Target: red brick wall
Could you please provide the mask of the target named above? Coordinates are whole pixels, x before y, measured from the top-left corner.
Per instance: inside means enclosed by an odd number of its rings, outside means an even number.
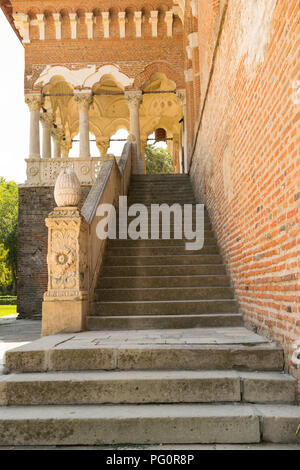
[[[245,47],[241,26],[242,2],[229,1],[219,43],[215,42],[218,34],[213,17],[213,8],[207,20],[210,29],[206,33],[209,42],[209,56],[204,59],[212,65],[206,67],[207,74],[213,71],[204,108],[197,110],[202,116],[190,172],[197,198],[207,205],[220,246],[229,269],[244,318],[247,325],[283,345],[290,372],[300,377],[300,372],[291,363],[291,345],[296,338],[300,338],[300,185],[299,118],[300,106],[293,101],[293,83],[300,78],[297,63],[297,51],[300,42],[295,29],[299,21],[299,0],[278,0],[270,21],[266,27],[266,46],[262,53],[259,49],[261,29],[249,36]],[[203,60],[201,49],[205,46],[203,37],[200,41],[200,56]],[[263,54],[252,61],[255,50]],[[208,84],[208,77],[201,77]],[[218,47],[214,59],[214,47]],[[273,0],[264,0],[270,4]]]

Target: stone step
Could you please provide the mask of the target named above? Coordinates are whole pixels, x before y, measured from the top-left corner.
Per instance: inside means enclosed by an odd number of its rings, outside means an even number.
[[[172,180],[176,181],[185,180],[189,182],[190,182],[190,178],[188,174],[145,174],[141,175],[133,175],[132,174],[130,182],[140,181],[144,182],[145,181],[147,182],[154,181],[154,182],[162,180],[163,181],[172,181]]]
[[[238,313],[238,305],[236,301],[224,299],[220,300],[186,300],[143,301],[99,302],[96,301],[91,303],[90,310],[93,315],[101,315],[108,316],[115,315],[119,316],[124,315],[183,315],[198,314],[196,315],[207,314]]]
[[[144,240],[140,239],[136,240],[132,240],[128,238],[124,240],[120,239],[108,239],[107,249],[116,248],[136,248],[136,249],[144,247],[147,248],[151,247],[161,249],[167,248],[171,247],[184,248],[187,240],[180,240],[173,238],[169,240],[159,238],[158,240],[152,239]],[[217,246],[217,242],[215,238],[211,237],[206,237],[204,240],[204,246]]]
[[[142,196],[137,198],[135,197],[128,197],[127,201],[128,205],[128,207],[134,204],[142,204],[146,206],[151,206],[151,204],[160,204],[158,205],[165,204],[169,205],[178,204],[182,205],[187,204],[196,204],[196,200],[195,199],[191,197],[189,198],[177,196],[173,198],[166,198],[162,199],[162,198],[158,196],[157,198],[153,197],[144,197]]]
[[[105,251],[106,256],[142,256],[154,256],[179,255],[195,256],[197,254],[219,254],[218,246],[211,245],[205,246],[200,250],[186,250],[184,244],[183,246],[165,247],[158,248],[156,247],[140,247],[136,248],[132,247],[120,247],[114,248],[110,247]]]
[[[128,277],[99,277],[98,288],[147,288],[170,287],[188,287],[219,286],[217,287],[225,286],[230,287],[230,280],[229,276],[207,275],[200,276],[146,276],[134,277],[136,276]]]
[[[12,374],[0,377],[0,404],[12,406],[37,405],[61,405],[112,404],[130,403],[134,404],[149,403],[202,403],[235,402],[268,403],[295,403],[296,387],[296,380],[287,375],[273,372],[215,371],[174,371],[96,371],[62,372]]]
[[[161,330],[92,331],[48,336],[6,352],[5,361],[5,373],[18,372],[74,371],[87,370],[218,370],[283,371],[284,359],[282,348],[268,340],[242,327],[214,328],[196,328],[176,330]]]
[[[153,266],[148,265],[140,266],[103,266],[101,272],[101,276],[111,276],[115,277],[124,276],[178,276],[208,275],[226,275],[226,266],[223,264],[211,264],[207,265],[204,264],[200,265],[179,265],[159,266],[161,265]]]
[[[0,407],[0,445],[37,445],[85,445],[148,444],[237,443],[256,443],[260,442],[291,443],[299,442],[296,432],[300,418],[300,407],[292,405],[211,404],[147,404],[137,405],[125,404],[121,405],[71,405],[67,407],[60,405],[52,406]]]
[[[187,300],[200,299],[204,300],[208,299],[210,300],[214,299],[218,300],[223,299],[234,299],[234,293],[232,287],[200,287],[178,287],[172,288],[168,287],[150,288],[98,288],[95,292],[95,299],[104,302],[116,301],[120,302],[125,301],[149,301],[172,300]]]
[[[219,254],[209,255],[197,255],[191,256],[187,254],[181,254],[183,255],[163,256],[104,256],[104,262],[105,266],[152,266],[159,265],[163,266],[180,265],[197,265],[218,264],[222,264],[222,258]]]
[[[133,330],[166,329],[202,328],[206,327],[234,327],[243,326],[243,318],[241,314],[232,314],[185,315],[165,315],[121,316],[87,316],[86,321],[87,330],[93,331],[114,330]]]
[[[180,198],[185,197],[190,198],[194,198],[194,193],[192,189],[183,189],[177,188],[172,189],[168,188],[162,189],[148,189],[142,188],[140,189],[130,189],[127,195],[129,199],[130,198],[149,197],[153,197],[162,199],[176,199],[176,197],[180,196]]]

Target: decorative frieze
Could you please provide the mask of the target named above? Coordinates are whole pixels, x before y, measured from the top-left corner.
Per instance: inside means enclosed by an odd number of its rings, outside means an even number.
[[[70,28],[68,38],[74,40],[78,38],[78,25],[82,20],[86,25],[86,39],[94,39],[94,23],[98,20],[102,18],[103,28],[103,38],[107,39],[110,38],[110,12],[106,11],[101,12],[99,17],[95,16],[93,12],[85,12],[82,19],[74,12],[68,12]],[[46,38],[46,33],[48,17],[44,12],[36,13],[36,17],[30,20],[29,16],[24,13],[18,13],[13,15],[15,26],[19,31],[23,41],[25,44],[30,42],[30,28],[38,28],[38,39],[44,41]],[[173,16],[181,14],[177,7],[174,7],[170,10],[165,12],[164,20],[167,26],[166,37],[172,37],[173,33]],[[54,32],[56,40],[62,40],[62,17],[60,13],[52,13],[52,17],[54,22]],[[142,37],[142,24],[145,19],[142,11],[134,11],[135,35],[138,38]],[[120,38],[126,38],[126,31],[127,13],[123,11],[118,12],[119,34]],[[158,11],[154,10],[150,12],[149,22],[151,25],[151,33],[152,37],[157,37],[158,21]],[[47,39],[54,39],[48,36],[52,33],[47,32]],[[67,39],[66,34],[66,30],[64,33],[64,39]],[[36,40],[36,33],[34,37]]]
[[[103,157],[94,157],[89,159],[73,158],[58,158],[26,159],[27,167],[27,173],[26,186],[49,186],[53,185],[60,172],[64,168],[72,168],[75,172],[81,184],[93,184],[96,179],[101,167]]]

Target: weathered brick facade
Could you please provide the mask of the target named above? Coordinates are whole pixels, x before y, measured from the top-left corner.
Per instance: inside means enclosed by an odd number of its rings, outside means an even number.
[[[254,22],[246,38],[243,29],[243,22],[247,21],[245,8],[238,2],[229,1],[222,25],[221,14],[216,20],[214,10],[209,8],[209,2],[200,2],[203,10],[199,18],[205,17],[206,29],[199,28],[200,40],[201,105],[198,111],[201,118],[197,141],[192,158],[191,172],[194,188],[198,196],[207,206],[221,247],[231,275],[246,324],[282,344],[289,359],[293,341],[300,336],[300,191],[299,124],[299,107],[293,94],[299,68],[297,61],[299,42],[299,33],[296,28],[299,23],[299,4],[297,0],[255,3],[271,10],[270,19],[265,19],[270,12],[252,12],[258,22],[261,18],[260,31]],[[298,374],[290,362],[290,372]],[[221,32],[215,26],[215,21],[221,25]]]

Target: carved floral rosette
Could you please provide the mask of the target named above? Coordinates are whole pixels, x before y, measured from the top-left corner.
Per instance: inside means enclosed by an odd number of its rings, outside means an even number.
[[[81,300],[87,298],[88,284],[88,275],[87,224],[81,216],[79,209],[66,207],[64,208],[56,208],[45,221],[48,228],[48,254],[47,258],[48,268],[48,291],[45,293],[44,300],[58,299],[69,300]]]

